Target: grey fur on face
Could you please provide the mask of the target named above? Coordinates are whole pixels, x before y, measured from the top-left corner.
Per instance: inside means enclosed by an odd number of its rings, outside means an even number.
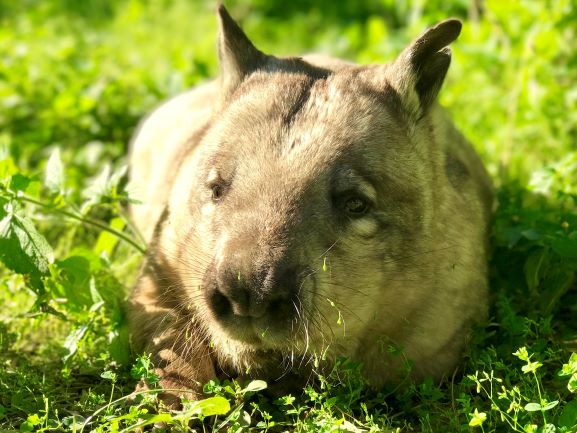
[[[171,99],[146,119],[132,143],[131,176],[134,191],[144,204],[131,207],[134,221],[150,243],[146,264],[131,297],[131,319],[136,346],[152,353],[165,387],[180,387],[197,397],[203,383],[220,374],[258,377],[273,382],[288,373],[308,378],[316,356],[329,361],[344,355],[363,363],[367,379],[376,387],[410,374],[414,378],[447,375],[457,364],[471,325],[484,319],[487,307],[487,240],[493,190],[481,161],[436,100],[451,60],[448,45],[458,37],[462,25],[456,20],[444,21],[422,34],[390,64],[361,66],[320,56],[281,59],[258,51],[221,5],[219,46],[220,78]],[[393,355],[388,346],[402,348],[402,356]],[[406,359],[413,363],[409,374],[403,368]]]

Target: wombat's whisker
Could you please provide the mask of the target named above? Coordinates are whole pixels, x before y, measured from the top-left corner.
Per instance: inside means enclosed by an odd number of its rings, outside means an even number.
[[[305,343],[304,353],[306,354],[308,350],[310,342],[310,337],[307,318],[301,314],[302,304],[299,296],[297,300],[301,308],[293,301],[292,302],[295,309],[296,315],[295,321],[299,324],[299,328],[295,333],[300,334],[301,326],[304,331],[304,335]]]
[[[317,260],[322,259],[326,256],[333,247],[335,247],[340,240],[340,238],[336,240],[326,249],[326,250],[317,257]]]

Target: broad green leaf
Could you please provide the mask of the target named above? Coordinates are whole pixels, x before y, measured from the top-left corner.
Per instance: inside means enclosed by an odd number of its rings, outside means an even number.
[[[497,232],[496,236],[500,244],[505,244],[508,248],[512,248],[518,243],[522,236],[522,232],[523,230],[519,227],[506,227]]]
[[[59,148],[55,148],[52,152],[50,156],[46,165],[44,176],[44,180],[45,184],[49,191],[53,193],[58,193],[62,192],[64,184],[64,170],[62,162]]]
[[[570,356],[569,360],[567,363],[563,364],[562,369],[558,374],[561,376],[571,375],[575,373],[577,373],[577,353],[573,352]]]
[[[230,410],[230,405],[229,401],[225,398],[220,396],[215,396],[203,400],[197,401],[188,402],[185,406],[184,411],[189,414],[199,415],[203,417],[218,415],[223,415],[227,414]]]
[[[147,426],[157,424],[167,423],[173,420],[173,416],[169,413],[151,414],[147,414],[139,413],[137,419],[138,417],[139,422],[128,427],[120,431],[120,433],[125,433],[137,431],[141,431],[141,428]],[[134,418],[131,414],[116,418],[119,420],[122,419],[129,419],[134,421],[135,416]]]
[[[116,245],[117,245],[119,241],[119,237],[107,231],[102,231],[99,236],[95,246],[94,251],[98,254],[104,252],[110,257]],[[125,221],[121,218],[117,218],[112,219],[109,224],[111,228],[121,231],[125,228]]]
[[[246,411],[242,411],[241,418],[242,416],[242,421],[246,426],[250,426],[252,422],[252,418],[250,414]]]
[[[65,362],[69,359],[76,353],[78,349],[78,345],[85,336],[89,326],[90,325],[86,324],[74,329],[66,338],[63,346],[67,349],[67,353],[63,356],[63,362]]]
[[[342,417],[339,421],[340,426],[339,427],[339,431],[341,431],[353,433],[363,433],[367,431],[358,427],[349,421],[343,418]]]
[[[526,347],[522,347],[517,350],[517,351],[512,354],[521,360],[526,361],[530,360],[529,359],[529,355],[527,350]]]
[[[104,300],[98,289],[96,285],[95,277],[91,276],[89,283],[89,290],[92,301],[96,304],[97,303],[104,303]]]
[[[256,392],[267,388],[267,384],[265,381],[261,380],[253,380],[241,391],[242,393],[251,392]]]
[[[559,267],[557,268],[552,270],[551,269],[548,276],[542,281],[542,287],[547,288],[547,290],[542,293],[540,302],[541,306],[540,310],[545,314],[550,314],[558,304],[559,299],[570,289],[575,278],[575,271]]]
[[[542,408],[540,404],[538,403],[529,403],[525,405],[524,409],[529,412],[531,412],[540,411]]]
[[[129,365],[131,357],[130,342],[130,337],[128,327],[126,324],[120,324],[118,329],[109,332],[108,337],[109,342],[108,346],[108,350],[113,359],[120,365]]]
[[[568,238],[563,238],[559,239],[555,239],[551,244],[554,251],[562,257],[572,259],[577,259],[577,240],[572,239]]]
[[[559,417],[558,421],[559,427],[565,427],[569,429],[573,428],[573,427],[577,426],[577,399],[574,399],[566,404],[563,409]]]
[[[8,157],[3,157],[3,155],[0,155],[0,182],[8,182],[11,177],[19,171],[15,164],[12,158]],[[1,152],[2,147],[0,147]]]
[[[279,403],[282,405],[291,405],[295,402],[296,398],[289,394],[290,395],[283,396],[278,398],[277,401]]]
[[[535,371],[544,365],[538,361],[532,362],[527,361],[527,364],[521,368],[524,373],[532,373],[537,372]]]
[[[81,256],[72,256],[62,260],[56,261],[53,267],[53,278],[46,282],[54,296],[68,299],[67,308],[73,311],[85,311],[86,307],[92,305],[93,301],[91,296],[89,284],[92,276],[92,272],[89,260]]]
[[[106,303],[108,309],[112,320],[118,322],[122,320],[120,310],[118,307],[122,300],[124,295],[124,287],[112,273],[106,269],[97,273],[93,271],[94,278],[90,283],[90,293],[94,302],[103,301]]]
[[[12,191],[21,191],[25,192],[32,180],[30,178],[19,173],[17,173],[11,177],[11,179],[9,187]]]
[[[559,404],[559,401],[557,400],[549,402],[548,403],[542,406],[542,410],[545,411],[547,411],[555,407]]]
[[[98,202],[102,196],[107,194],[109,190],[110,179],[111,173],[111,168],[109,164],[105,164],[103,168],[99,174],[92,180],[89,187],[83,191],[83,195],[90,199],[94,199],[94,202]]]
[[[61,418],[62,423],[64,426],[69,428],[69,431],[78,431],[78,432],[82,431],[82,424],[84,424],[86,420],[86,418],[78,414],[68,416]]]
[[[553,408],[559,404],[559,400],[555,400],[542,405],[538,403],[529,403],[525,405],[524,409],[529,412],[542,411],[547,411]]]
[[[101,373],[100,377],[110,380],[114,382],[117,378],[117,374],[112,371],[108,370],[107,370],[102,373]]]
[[[543,248],[539,248],[534,251],[531,254],[527,259],[524,266],[524,270],[527,283],[530,290],[533,291],[537,288],[542,277],[541,272],[543,266],[547,261],[547,249]]]
[[[7,214],[0,222],[0,260],[11,270],[19,274],[30,275],[38,278],[48,273],[49,266],[54,260],[53,250],[44,237],[35,229],[33,222],[26,217],[12,212],[11,206],[7,205],[9,208]]]
[[[113,172],[110,165],[106,164],[98,175],[94,178],[92,180],[89,187],[83,190],[82,194],[87,200],[81,207],[81,211],[84,213],[94,205],[100,203],[106,197],[116,197],[117,191],[120,183],[126,174],[127,170],[127,166],[123,166]]]
[[[36,426],[40,425],[42,423],[42,419],[36,414],[34,414],[27,417],[27,420],[20,425],[20,431],[23,432],[30,432],[34,431]]]
[[[474,412],[469,414],[471,418],[469,422],[469,426],[473,427],[480,426],[486,421],[487,417],[487,416],[485,412],[480,412],[476,409],[475,408]]]
[[[532,229],[528,229],[521,232],[522,236],[528,239],[533,241],[541,239],[542,235],[541,234],[537,229],[531,228]]]
[[[577,392],[577,373],[574,373],[569,380],[567,387],[568,388],[570,392],[575,393]]]

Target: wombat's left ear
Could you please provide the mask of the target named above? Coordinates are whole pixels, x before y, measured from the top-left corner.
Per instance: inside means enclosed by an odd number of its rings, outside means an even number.
[[[451,49],[447,46],[459,36],[462,25],[460,21],[455,19],[450,19],[441,22],[432,28],[427,30],[404,50],[393,64],[393,72],[388,79],[401,95],[405,102],[408,109],[419,117],[425,112],[435,100],[442,85],[451,61]]]
[[[238,87],[244,78],[252,72],[263,66],[266,61],[267,56],[256,48],[238,25],[231,17],[225,7],[221,4],[218,8],[219,28],[218,50],[220,65],[220,74],[222,98],[225,99]]]

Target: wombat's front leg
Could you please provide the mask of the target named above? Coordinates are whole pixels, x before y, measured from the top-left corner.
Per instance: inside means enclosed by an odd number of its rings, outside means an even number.
[[[129,318],[134,348],[140,352],[144,351],[151,354],[151,359],[155,367],[155,372],[160,378],[160,384],[166,391],[159,396],[167,405],[174,406],[179,404],[181,395],[193,399],[200,398],[203,384],[215,377],[215,368],[207,345],[193,320],[179,316],[180,309],[172,297],[169,289],[163,289],[158,282],[156,276],[150,271],[145,271],[134,290],[130,299]],[[147,389],[146,384],[140,384],[137,390]]]

